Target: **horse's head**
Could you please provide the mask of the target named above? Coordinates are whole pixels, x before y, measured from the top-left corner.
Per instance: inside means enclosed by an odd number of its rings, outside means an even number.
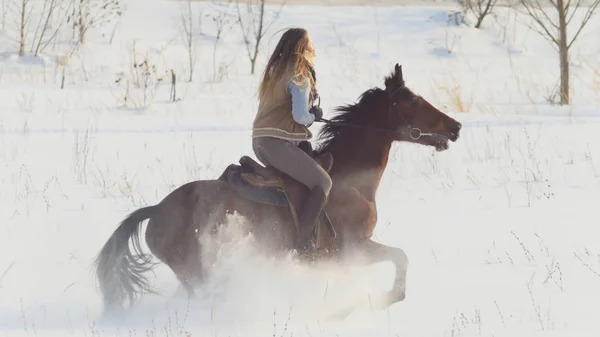
[[[447,150],[449,146],[448,141],[457,141],[462,126],[459,122],[443,113],[421,96],[415,93],[407,87],[406,88],[401,66],[396,63],[394,72],[385,79],[385,90],[388,94],[389,99],[388,112],[386,116],[387,129],[391,127],[399,132],[394,140],[405,141],[426,145],[433,146],[439,151]]]

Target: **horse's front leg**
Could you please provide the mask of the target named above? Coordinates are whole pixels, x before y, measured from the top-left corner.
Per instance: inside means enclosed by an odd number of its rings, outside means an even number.
[[[392,289],[388,292],[379,295],[372,299],[372,303],[375,307],[384,308],[396,303],[404,300],[406,296],[406,286],[408,263],[408,259],[406,254],[403,249],[387,246],[368,239],[358,242],[348,243],[345,247],[345,251],[343,260],[345,264],[357,266],[364,266],[381,262],[391,261],[395,267],[395,277]]]
[[[390,291],[368,296],[368,300],[353,300],[352,303],[345,307],[328,315],[328,318],[338,320],[345,318],[358,308],[363,307],[368,307],[374,310],[379,310],[384,309],[393,304],[404,300],[406,296],[406,285],[408,262],[407,256],[402,249],[388,246],[366,239],[366,240],[347,242],[344,244],[339,256],[343,266],[357,266],[362,267],[381,262],[390,261],[395,265],[395,277],[392,289]]]

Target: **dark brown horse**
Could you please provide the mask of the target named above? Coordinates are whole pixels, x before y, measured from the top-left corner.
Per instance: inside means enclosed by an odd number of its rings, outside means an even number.
[[[153,268],[150,255],[141,254],[139,234],[142,221],[149,219],[145,236],[147,244],[152,254],[170,267],[190,296],[206,276],[207,266],[200,237],[211,237],[226,220],[226,214],[238,213],[247,220],[247,232],[252,234],[266,253],[272,255],[293,251],[296,235],[295,209],[301,205],[306,191],[300,184],[270,168],[264,168],[248,157],[243,157],[239,165],[230,165],[218,179],[190,182],[171,192],[159,204],[139,209],[130,214],[113,233],[99,253],[96,262],[96,271],[106,310],[119,309],[126,298],[133,304],[139,294],[152,291],[143,273]],[[394,141],[405,141],[431,146],[440,151],[448,149],[449,142],[458,140],[461,124],[440,111],[423,98],[405,86],[401,68],[397,63],[394,70],[384,81],[385,89],[373,88],[363,93],[356,104],[338,107],[339,114],[331,120],[327,120],[319,136],[324,141],[316,151],[306,149],[331,175],[333,185],[326,209],[315,232],[321,254],[317,257],[322,261],[362,265],[387,261],[395,263],[396,273],[392,291],[380,295],[379,305],[384,307],[405,299],[408,259],[403,250],[376,243],[370,239],[377,223],[376,192],[388,161],[389,151]],[[134,252],[127,246],[133,238]]]

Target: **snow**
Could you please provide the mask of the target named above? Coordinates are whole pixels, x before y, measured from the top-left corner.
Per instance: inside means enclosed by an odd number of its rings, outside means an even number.
[[[90,30],[84,45],[74,50],[69,26],[62,27],[57,39],[39,55],[16,56],[18,31],[9,19],[0,36],[0,335],[6,336],[408,336],[598,336],[597,316],[600,311],[600,249],[596,210],[600,185],[600,108],[599,19],[594,16],[571,50],[573,104],[561,108],[545,100],[557,84],[558,64],[555,49],[527,26],[529,21],[506,8],[497,8],[497,17],[487,17],[482,30],[447,23],[448,14],[458,9],[451,3],[406,1],[402,6],[347,6],[287,5],[269,30],[257,62],[257,72],[252,76],[238,25],[224,32],[213,59],[215,28],[210,14],[227,6],[204,1],[192,2],[196,65],[192,81],[188,83],[189,66],[180,17],[187,2],[128,0],[121,19]],[[317,71],[325,118],[335,106],[354,102],[361,92],[380,84],[396,62],[402,63],[407,85],[465,125],[461,137],[446,153],[410,144],[395,144],[378,195],[379,224],[375,234],[376,241],[404,249],[410,259],[407,299],[383,311],[359,310],[343,321],[325,321],[322,316],[328,310],[390,287],[394,270],[387,263],[348,271],[316,270],[252,255],[252,238],[240,238],[240,247],[224,247],[222,265],[199,299],[187,303],[177,292],[177,282],[170,270],[161,264],[150,277],[162,295],[145,297],[131,314],[120,322],[101,322],[101,299],[91,271],[92,260],[122,218],[138,207],[153,204],[180,185],[194,179],[213,178],[243,154],[252,154],[248,132],[257,106],[255,94],[261,70],[283,27],[304,26],[311,32],[317,49]],[[128,104],[124,104],[127,78],[133,84],[133,40],[138,62],[146,55],[157,70],[152,82],[173,68],[178,77],[176,102],[169,102],[169,77],[148,93],[146,105],[143,90],[130,87]],[[280,7],[269,6],[268,21]],[[28,41],[33,41],[35,28],[30,28]],[[60,85],[64,67],[64,90]]]

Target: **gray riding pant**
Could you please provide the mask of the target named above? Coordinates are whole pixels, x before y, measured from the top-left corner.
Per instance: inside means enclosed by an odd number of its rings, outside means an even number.
[[[273,137],[257,137],[252,140],[253,151],[260,162],[265,165],[271,166],[283,172],[311,189],[318,186],[322,188],[327,196],[332,188],[332,181],[328,173],[312,158],[296,145],[290,141]]]

